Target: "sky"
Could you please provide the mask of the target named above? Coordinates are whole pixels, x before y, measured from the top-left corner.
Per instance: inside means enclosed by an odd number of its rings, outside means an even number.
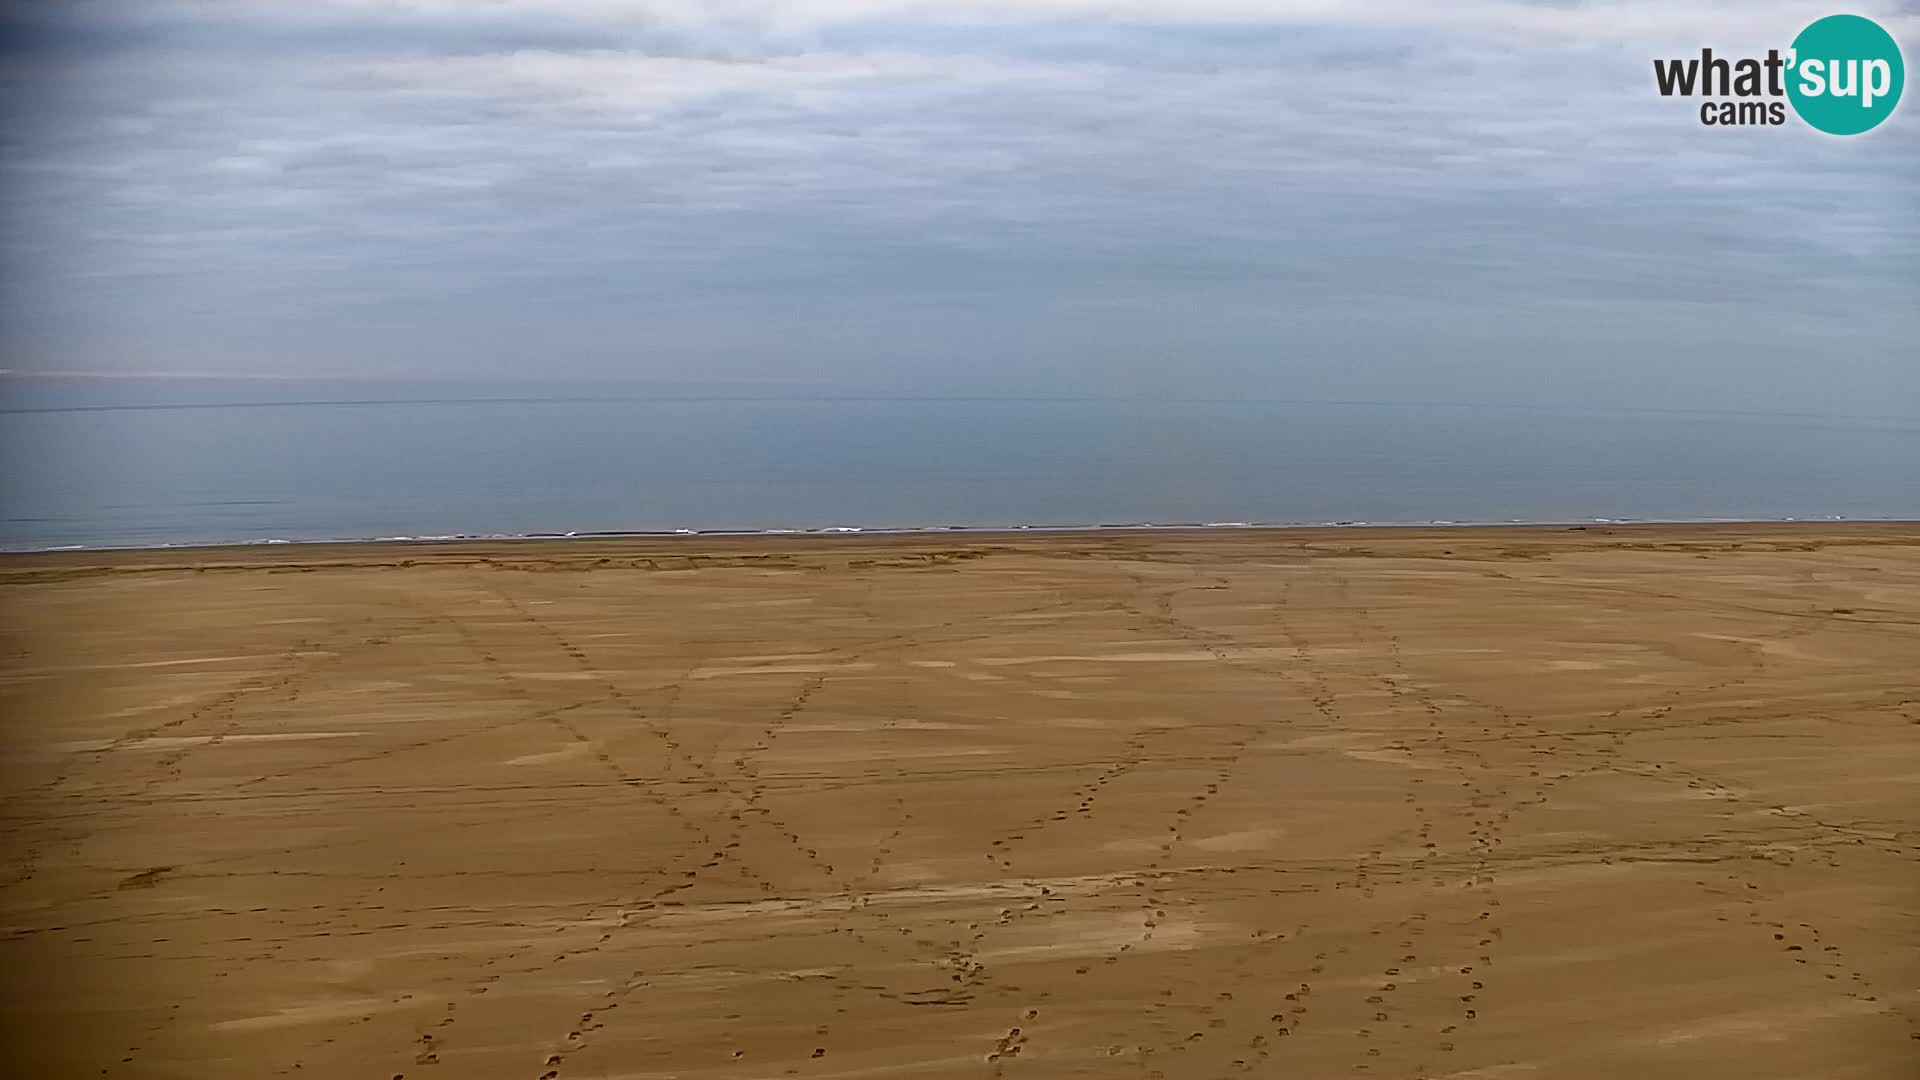
[[[1567,403],[1920,417],[1920,101],[1861,137],[1833,139],[1803,126],[1703,128],[1696,105],[1654,92],[1654,57],[1764,54],[1834,7],[1800,2],[1284,0],[71,0],[9,6],[0,18],[0,367],[19,372],[721,383],[756,388],[832,385],[883,393]],[[1848,9],[1877,18],[1915,55],[1920,6],[1861,1]]]

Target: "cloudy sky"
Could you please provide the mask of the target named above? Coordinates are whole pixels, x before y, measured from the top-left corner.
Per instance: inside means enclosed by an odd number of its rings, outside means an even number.
[[[1836,140],[1805,128],[1703,129],[1692,104],[1653,93],[1653,57],[1780,48],[1830,4],[1331,0],[73,0],[9,7],[0,59],[4,364],[17,371],[686,380],[850,385],[890,393],[1151,395],[1617,403],[1920,417],[1920,102],[1867,136]],[[1859,2],[1913,52],[1920,26],[1914,5]]]

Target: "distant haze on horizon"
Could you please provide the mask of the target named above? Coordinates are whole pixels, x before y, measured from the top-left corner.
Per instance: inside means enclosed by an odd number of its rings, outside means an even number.
[[[1913,3],[1424,3],[1303,0],[640,0],[310,0],[81,0],[0,14],[1,367],[18,372],[526,380],[557,386],[612,379],[749,386],[832,385],[896,394],[1322,398],[1761,410],[1920,418],[1920,100],[1865,137],[1833,139],[1801,126],[1719,129],[1699,125],[1695,101],[1659,98],[1650,71],[1655,56],[1760,55],[1836,9],[1878,18],[1916,59],[1920,13]]]

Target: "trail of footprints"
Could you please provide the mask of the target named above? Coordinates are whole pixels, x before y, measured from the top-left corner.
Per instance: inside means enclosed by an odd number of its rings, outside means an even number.
[[[566,716],[566,708],[537,708],[523,682],[465,625],[456,620],[451,623],[470,649],[482,660],[509,699],[522,702],[531,710],[521,718],[552,721],[569,739],[586,747],[590,755],[621,785],[634,791],[645,803],[660,810],[686,834],[690,842],[674,846],[663,871],[669,879],[641,904],[642,909],[691,886],[694,872],[683,867],[714,842],[711,834],[684,814],[664,791],[635,782],[635,777],[616,760],[604,745],[589,736]],[[644,710],[613,682],[578,647],[527,612],[523,606],[504,593],[488,589],[524,625],[547,638],[600,686],[606,699],[619,706],[665,746],[670,759],[679,747]],[[509,967],[543,944],[538,938],[530,938],[526,943],[482,964],[487,969],[472,979],[465,988],[468,996],[485,995],[503,976]],[[568,1033],[561,1049],[547,1055],[545,1075],[552,1079],[567,1053],[580,1049],[587,1032],[599,1026],[589,1013],[578,1028]],[[422,1034],[424,1049],[416,1064],[437,1063],[444,1035]],[[436,1027],[442,1030],[454,1024],[459,1002],[449,1001]],[[585,951],[592,952],[610,943],[616,934],[610,929]],[[558,962],[578,953],[561,953],[548,962]],[[602,1008],[618,1008],[618,1000],[603,1002]]]
[[[1227,1062],[1232,1071],[1251,1072],[1261,1067],[1290,1040],[1296,1039],[1313,1010],[1314,990],[1311,979],[1323,976],[1330,961],[1347,957],[1348,947],[1338,946],[1315,952],[1304,970],[1309,979],[1282,993],[1260,1030],[1232,1033],[1230,1019],[1219,1014],[1235,1001],[1232,991],[1220,991],[1189,1008],[1201,1023],[1183,1036],[1170,1026],[1174,991],[1162,988],[1150,1009],[1151,1022],[1161,1044],[1136,1046],[1138,1066],[1150,1080],[1162,1080],[1187,1074],[1181,1061],[1189,1051],[1213,1040],[1237,1040],[1238,1054]],[[1317,714],[1330,723],[1339,721],[1338,696],[1313,658],[1310,647],[1287,627],[1299,668],[1275,668],[1247,660],[1230,650],[1238,643],[1232,637],[1194,625],[1173,615],[1171,592],[1154,595],[1150,611],[1134,608],[1164,630],[1204,648],[1222,662],[1282,680],[1304,696]],[[1252,724],[1233,739],[1214,778],[1174,814],[1176,819],[1147,871],[1147,908],[1142,941],[1150,939],[1157,920],[1166,918],[1165,898],[1153,886],[1162,877],[1158,872],[1182,838],[1186,824],[1231,778],[1254,739],[1273,730],[1270,724]],[[1238,968],[1265,966],[1274,960],[1273,950],[1290,941],[1289,934],[1255,931]],[[1365,888],[1368,858],[1364,855],[1355,862],[1355,880]],[[1263,973],[1236,981],[1260,985],[1272,977]],[[1133,946],[1124,946],[1103,962],[1114,964]],[[1290,939],[1301,940],[1309,928],[1299,927]],[[1424,840],[1431,824],[1423,822],[1419,833]],[[1398,943],[1402,949],[1413,946],[1411,938]]]
[[[1475,944],[1468,955],[1457,952],[1446,961],[1458,970],[1457,1019],[1440,1023],[1427,1043],[1441,1054],[1454,1052],[1462,1028],[1478,1018],[1478,999],[1485,985],[1484,972],[1493,965],[1495,947],[1503,935],[1492,858],[1501,843],[1501,831],[1516,807],[1546,799],[1546,786],[1534,782],[1531,795],[1515,801],[1501,777],[1503,773],[1476,751],[1449,746],[1441,719],[1450,712],[1407,667],[1400,642],[1353,593],[1345,579],[1338,579],[1337,587],[1345,602],[1339,606],[1361,627],[1361,637],[1377,641],[1388,666],[1379,679],[1394,702],[1422,717],[1427,749],[1438,753],[1466,797],[1465,817],[1467,844],[1473,863],[1464,885],[1480,908],[1468,933]],[[1399,963],[1410,966],[1419,957],[1414,950],[1430,918],[1430,912],[1416,911],[1400,945],[1407,951]],[[1504,710],[1480,705],[1475,710],[1483,717],[1482,733],[1525,728]],[[1415,793],[1408,796],[1419,807],[1422,861],[1430,859],[1440,850],[1431,838],[1435,822]],[[1374,1020],[1386,1022],[1388,997],[1397,990],[1401,967],[1389,967],[1378,992],[1366,1000],[1381,1007]],[[1436,891],[1453,887],[1456,883],[1437,875],[1430,883]],[[1416,1059],[1413,1076],[1426,1076],[1431,1063]],[[1416,772],[1409,780],[1416,789],[1426,782]]]
[[[655,729],[684,766],[714,791],[732,792],[737,802],[728,810],[724,836],[701,867],[682,871],[683,880],[665,888],[639,909],[673,906],[672,894],[693,886],[702,871],[716,868],[739,848],[747,828],[762,828],[776,835],[820,875],[830,895],[845,898],[829,932],[851,935],[863,949],[885,953],[853,920],[866,903],[859,888],[878,873],[888,850],[885,843],[863,872],[848,876],[811,846],[766,803],[770,788],[762,779],[757,757],[770,749],[781,728],[796,719],[827,682],[825,673],[810,676],[786,705],[767,714],[768,721],[732,752],[729,773],[718,773],[713,764],[724,751],[716,745],[713,758],[702,761],[684,752],[668,729]],[[853,991],[877,993],[910,1005],[964,1003],[985,976],[985,968],[974,958],[979,942],[979,925],[971,948],[926,937],[903,925],[887,925],[913,945],[915,959],[937,954],[936,963],[947,969],[955,989],[898,996],[891,987],[859,984],[829,972],[812,976],[828,985],[837,1013],[848,1012],[841,999]],[[542,1080],[556,1080],[567,1057],[585,1045],[588,1035],[602,1023],[590,1012],[567,1037],[565,1045],[548,1057]],[[926,641],[923,635],[888,635],[861,646],[837,651],[836,658],[849,661],[876,650]],[[517,613],[555,639],[580,667],[606,682],[586,655],[514,604]],[[604,992],[601,1010],[611,1009],[647,983],[642,972],[635,972],[619,986]],[[746,884],[768,895],[776,892],[775,886],[736,861]],[[609,693],[645,724],[651,719],[609,682]],[[905,827],[905,800],[894,799],[903,817],[891,836],[896,839]],[[1011,1058],[1025,1040],[1017,1040],[999,1053]],[[815,1047],[812,1057],[825,1057],[828,1047]],[[959,619],[930,629],[958,625]],[[884,912],[875,913],[882,923],[888,921]],[[824,1038],[829,1030],[823,1025],[817,1033]],[[601,946],[613,937],[611,932],[601,938]],[[713,836],[706,835],[702,843],[714,844]],[[1032,610],[1059,606],[1050,602]]]
[[[1355,1029],[1356,1067],[1421,1077],[1469,1031],[1502,935],[1494,861],[1504,827],[1517,811],[1545,802],[1554,786],[1597,770],[1628,771],[1622,750],[1629,732],[1617,729],[1599,751],[1549,754],[1530,740],[1509,743],[1534,760],[1495,763],[1457,734],[1468,729],[1462,709],[1481,715],[1480,732],[1566,741],[1493,705],[1463,700],[1440,702],[1410,674],[1396,638],[1348,593],[1337,608],[1353,613],[1362,654],[1379,656],[1385,666],[1371,672],[1399,715],[1417,718],[1403,746],[1443,764],[1448,780],[1410,769],[1404,801],[1412,820],[1409,839],[1418,847],[1411,863],[1390,860],[1382,847],[1356,858],[1348,887],[1370,899],[1381,882],[1401,886],[1430,877],[1433,889],[1464,888],[1480,902],[1469,927],[1448,927],[1441,945],[1429,939],[1435,912],[1417,907],[1403,919],[1373,927],[1365,951],[1387,957],[1360,1000],[1372,1020]],[[846,915],[864,905],[860,891],[878,876],[909,818],[904,798],[893,796],[894,826],[859,873],[844,876],[771,811],[756,759],[824,686],[825,676],[814,676],[749,741],[734,748],[724,777],[713,764],[686,753],[665,730],[670,765],[739,795],[728,815],[727,838],[699,869],[712,870],[728,858],[749,826],[771,830],[804,856],[850,907],[833,929],[862,938]],[[1179,1063],[1187,1049],[1220,1039],[1233,1043],[1230,1070],[1256,1072],[1300,1032],[1316,1009],[1314,984],[1331,962],[1354,963],[1361,957],[1348,945],[1314,951],[1303,980],[1279,992],[1258,1030],[1244,1028],[1231,990],[1189,1007],[1199,1030],[1172,1029],[1174,990],[1159,989],[1147,1018],[1161,1045],[1137,1044],[1135,1061],[1149,1080],[1184,1076]],[[1141,927],[1138,938],[1076,971],[1087,976],[1151,941],[1175,897],[1166,870],[1193,819],[1228,783],[1264,724],[1249,724],[1229,739],[1206,782],[1173,811],[1164,835],[1140,873]],[[1171,592],[1155,595],[1147,611],[1125,603],[1160,628],[1199,645],[1226,663],[1286,679],[1328,723],[1338,721],[1340,696],[1308,641],[1286,617],[1284,597],[1276,621],[1293,648],[1295,663],[1274,668],[1249,662],[1236,652],[1237,640],[1174,617]],[[1002,908],[998,920],[970,925],[971,934],[945,944],[904,925],[890,926],[921,954],[937,954],[951,986],[899,996],[880,986],[863,987],[911,1005],[967,1005],[991,980],[978,958],[991,931],[1063,902],[1036,882],[1032,895]],[[1104,789],[1153,760],[1150,749],[1161,727],[1131,733],[1115,760],[1068,793],[1063,805],[994,840],[985,856],[998,870],[1014,872],[1021,844],[1055,825],[1094,814]],[[1786,954],[1870,1002],[1882,999],[1811,923],[1793,924],[1768,913],[1765,891],[1735,873],[1754,926],[1766,929]],[[1429,1018],[1425,1036],[1414,1031],[1394,1007],[1411,973],[1436,946],[1456,989],[1453,1014]],[[1280,954],[1310,942],[1310,927],[1284,932],[1255,931],[1235,968],[1259,971],[1236,985],[1262,984]],[[581,1019],[545,1064],[539,1080],[556,1080],[563,1062],[604,1022],[599,1015],[646,982],[637,973]],[[1040,1009],[1028,1006],[982,1056],[997,1077],[1028,1048]],[[1463,826],[1470,864],[1464,881],[1429,867],[1443,849],[1439,830],[1457,819]],[[1686,697],[1719,691],[1751,677],[1751,673],[1667,694],[1670,702],[1624,706],[1601,721],[1615,724],[1630,712],[1656,719]],[[1455,784],[1467,808],[1460,819],[1442,816],[1443,784]],[[1591,761],[1596,764],[1543,776],[1542,756]],[[439,1050],[435,1036],[425,1035],[416,1062],[431,1065]],[[597,671],[584,654],[547,629],[584,670]],[[644,712],[609,682],[610,695],[651,726]],[[1668,767],[1665,776],[1699,787],[1713,782]],[[698,869],[654,897],[658,903],[692,884]],[[837,995],[852,988],[829,974]],[[770,894],[773,884],[760,878],[753,886]]]
[[[56,794],[82,766],[144,741],[184,729],[211,717],[223,718],[212,738],[219,741],[239,724],[238,705],[257,694],[283,694],[288,702],[298,699],[297,685],[322,663],[338,659],[338,654],[320,649],[327,641],[303,638],[280,655],[281,671],[247,680],[184,710],[172,719],[125,732],[103,748],[68,753],[54,775],[32,789],[13,796],[9,801],[18,805]],[[86,835],[47,836],[44,825],[21,829],[28,839],[13,841],[18,845],[10,873],[0,883],[0,890],[32,880],[48,847],[58,842],[75,843]],[[167,781],[178,777],[180,762],[205,744],[188,744],[155,756],[140,787],[120,797],[129,802],[138,802]],[[364,645],[379,645],[382,639],[375,638],[360,642]]]

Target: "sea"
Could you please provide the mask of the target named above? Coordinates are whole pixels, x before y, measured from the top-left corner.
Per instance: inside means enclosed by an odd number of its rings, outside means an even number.
[[[54,379],[12,377],[0,391],[0,546],[10,550],[593,534],[1268,525],[1373,525],[1920,518],[1920,418],[1413,402],[887,396],[828,391],[644,386],[511,386],[340,380]]]

